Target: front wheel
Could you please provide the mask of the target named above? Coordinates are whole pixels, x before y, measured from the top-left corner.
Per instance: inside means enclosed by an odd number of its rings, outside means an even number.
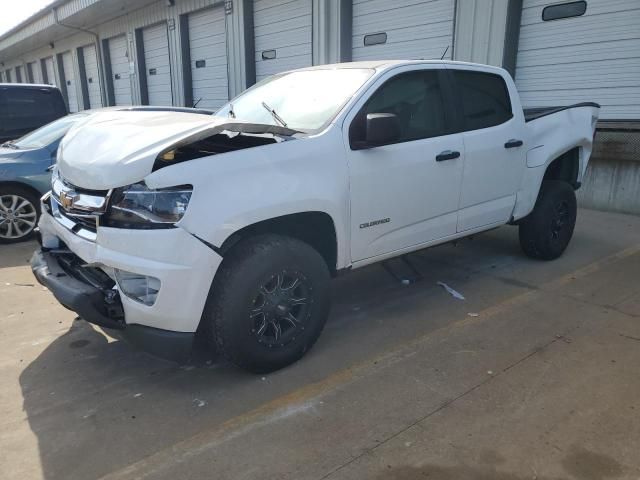
[[[12,185],[0,187],[0,244],[16,243],[27,240],[32,237],[35,228],[39,217],[39,197],[27,189]]]
[[[543,183],[537,200],[534,209],[531,214],[521,221],[519,228],[520,245],[525,254],[530,257],[543,260],[552,260],[558,258],[566,249],[573,235],[577,214],[577,204],[574,190],[567,182],[555,180],[548,180]]]
[[[234,364],[256,373],[265,373],[282,368],[298,360],[311,348],[319,336],[328,316],[330,302],[329,287],[330,277],[328,267],[319,253],[307,244],[292,238],[276,235],[261,235],[241,242],[227,254],[214,281],[204,316],[206,334],[212,336],[220,353]]]

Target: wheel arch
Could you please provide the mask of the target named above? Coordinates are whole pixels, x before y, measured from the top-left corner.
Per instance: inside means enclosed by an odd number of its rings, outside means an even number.
[[[547,166],[542,181],[549,180],[561,180],[568,183],[576,190],[580,188],[581,184],[579,180],[580,170],[580,147],[576,146],[556,157]]]
[[[0,181],[0,189],[7,187],[16,187],[28,191],[34,195],[38,199],[42,197],[42,193],[32,186],[26,183],[21,182],[13,180],[9,181]]]
[[[260,221],[244,226],[227,237],[217,250],[222,257],[241,241],[256,235],[267,234],[277,234],[295,238],[308,244],[316,250],[324,259],[333,276],[337,272],[338,264],[338,239],[335,222],[329,213],[321,211],[305,211],[280,216]]]

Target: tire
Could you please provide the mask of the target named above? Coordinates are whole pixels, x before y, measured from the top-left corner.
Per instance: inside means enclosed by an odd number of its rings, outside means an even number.
[[[325,261],[315,249],[297,239],[276,235],[260,235],[241,242],[227,254],[214,280],[203,318],[205,335],[214,341],[219,353],[234,364],[255,373],[265,373],[277,370],[297,361],[313,346],[322,331],[330,310],[330,297],[329,290],[330,274]]]
[[[40,216],[40,200],[37,194],[26,188],[13,185],[7,186],[0,186],[0,244],[8,244],[22,242],[32,238]]]
[[[577,204],[574,190],[567,182],[555,180],[543,181],[542,187],[532,213],[519,224],[519,239],[522,250],[529,257],[542,260],[552,260],[560,257],[567,247],[573,235],[577,214]]]

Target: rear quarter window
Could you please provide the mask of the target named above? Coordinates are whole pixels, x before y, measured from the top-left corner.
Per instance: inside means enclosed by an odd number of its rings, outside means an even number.
[[[464,121],[464,130],[476,130],[499,125],[511,119],[513,116],[509,93],[505,81],[501,76],[489,73],[463,70],[454,70],[453,74],[456,80],[461,102]]]

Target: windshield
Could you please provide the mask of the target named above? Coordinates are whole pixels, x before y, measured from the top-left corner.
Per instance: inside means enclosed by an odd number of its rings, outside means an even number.
[[[63,117],[40,128],[11,143],[16,147],[24,149],[37,148],[45,147],[62,138],[75,122],[88,115],[81,113]]]
[[[283,126],[302,131],[318,130],[331,121],[341,108],[353,95],[375,72],[371,69],[343,68],[339,69],[324,69],[300,71],[275,75],[260,82],[225,105],[216,113],[220,116],[226,116],[249,122]]]

